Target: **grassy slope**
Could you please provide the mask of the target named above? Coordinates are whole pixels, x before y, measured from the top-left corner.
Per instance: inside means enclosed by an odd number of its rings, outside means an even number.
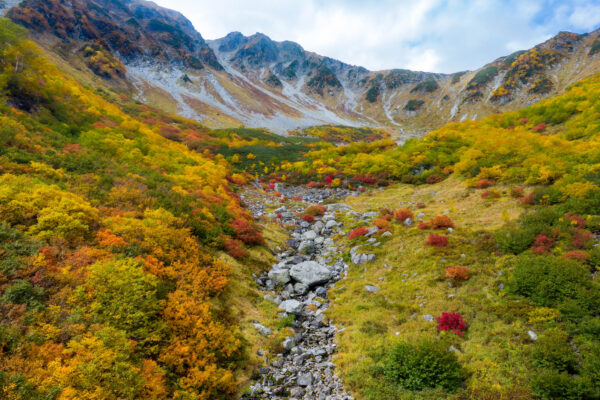
[[[450,235],[451,248],[439,250],[424,245],[429,231],[394,223],[394,235],[372,250],[378,256],[375,262],[362,266],[352,265],[347,279],[340,282],[331,294],[334,300],[329,316],[346,329],[337,336],[339,345],[338,362],[344,377],[359,398],[385,398],[379,382],[369,380],[366,371],[377,358],[378,347],[402,339],[414,341],[423,337],[439,337],[434,324],[425,320],[422,315],[431,314],[437,316],[444,312],[455,310],[460,312],[470,324],[468,333],[463,340],[448,334],[455,347],[460,348],[459,360],[464,363],[471,378],[467,385],[475,397],[480,389],[499,398],[511,398],[522,384],[526,374],[522,351],[530,341],[527,335],[527,318],[506,319],[500,309],[515,305],[504,301],[497,285],[504,280],[498,271],[508,272],[502,268],[502,258],[489,256],[491,233],[503,224],[503,218],[516,219],[521,211],[515,200],[505,194],[499,200],[483,200],[478,189],[465,189],[462,182],[451,179],[438,184],[423,186],[396,185],[381,191],[374,191],[350,200],[349,204],[357,211],[377,211],[381,207],[397,208],[401,205],[413,209],[417,202],[427,203],[425,220],[450,210],[448,214],[457,225],[456,232]],[[473,272],[471,279],[455,287],[449,287],[449,280],[444,278],[444,269],[457,264],[467,266]],[[439,398],[444,394],[434,392],[421,394],[415,398]],[[363,290],[367,283],[381,288],[375,295]]]

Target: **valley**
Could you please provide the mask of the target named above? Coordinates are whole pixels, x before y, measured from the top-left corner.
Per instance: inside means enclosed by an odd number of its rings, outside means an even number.
[[[600,31],[581,34],[562,32],[534,48],[499,58],[477,70],[451,74],[397,70],[371,71],[310,52],[295,43],[235,32],[207,41],[184,15],[143,0],[0,1],[0,104],[0,398],[13,400],[146,399],[152,400],[287,399],[349,400],[448,399],[599,400],[600,394]]]

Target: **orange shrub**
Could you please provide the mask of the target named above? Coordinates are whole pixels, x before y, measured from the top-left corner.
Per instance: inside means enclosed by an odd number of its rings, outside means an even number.
[[[496,199],[501,197],[501,195],[498,191],[494,190],[488,190],[481,194],[481,198],[486,199]]]
[[[470,270],[466,267],[458,265],[451,267],[445,269],[445,275],[447,278],[454,279],[468,280],[470,277]]]
[[[394,212],[394,216],[396,220],[402,222],[409,218],[413,219],[414,217],[414,213],[410,210],[405,208],[403,209],[399,209]]]
[[[417,203],[416,207],[419,209],[423,209],[427,207],[425,203],[421,202]]]
[[[519,200],[519,204],[524,205],[534,205],[535,203],[534,193],[533,192],[525,196]]]
[[[441,216],[437,216],[430,220],[429,224],[432,229],[439,229],[454,228],[454,224],[450,217],[446,216],[447,215],[443,215]]]
[[[306,209],[304,213],[310,215],[314,216],[313,217],[325,215],[324,214],[326,210],[326,207],[321,205],[316,204],[310,206]]]
[[[430,229],[430,225],[428,223],[424,222],[421,222],[417,225],[418,229],[424,229],[422,230],[429,229]]]
[[[375,225],[378,229],[383,230],[388,229],[389,227],[389,222],[387,219],[383,218],[380,218],[375,221]]]

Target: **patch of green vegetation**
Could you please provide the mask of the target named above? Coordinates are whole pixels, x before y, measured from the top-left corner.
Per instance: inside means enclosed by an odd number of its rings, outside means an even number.
[[[498,73],[498,68],[495,66],[490,66],[485,68],[484,68],[475,74],[475,76],[471,79],[467,85],[467,90],[476,90],[480,88],[490,82]]]
[[[272,87],[279,88],[283,86],[281,81],[275,74],[271,73],[270,73],[266,81],[267,85],[271,86]]]
[[[421,109],[425,102],[424,100],[416,99],[412,99],[407,102],[407,103],[404,108],[404,110],[409,111],[417,111]]]
[[[317,69],[314,76],[308,81],[307,86],[316,90],[319,94],[323,95],[325,87],[337,88],[341,88],[342,86],[340,82],[334,72],[329,68],[325,65],[321,64]]]
[[[452,74],[451,83],[454,84],[458,83],[459,82],[461,77],[467,73],[467,71],[461,71],[463,72],[459,72]]]
[[[519,57],[520,56],[526,52],[527,51],[521,50],[519,51],[514,52],[508,56],[504,59],[504,66],[507,68],[511,66],[513,62],[517,60]]]
[[[380,94],[379,87],[375,85],[368,90],[366,94],[365,99],[371,103],[375,103],[376,102]]]
[[[590,47],[589,55],[593,55],[599,52],[600,52],[600,37],[597,37],[592,44],[591,49]]]
[[[435,92],[438,88],[439,90],[439,86],[437,82],[433,77],[429,77],[428,79],[419,83],[414,87],[412,88],[410,92],[413,93],[417,92],[424,93],[430,93]]]

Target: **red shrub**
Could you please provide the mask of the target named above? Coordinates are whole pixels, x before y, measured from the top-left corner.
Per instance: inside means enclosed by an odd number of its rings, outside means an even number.
[[[282,213],[277,213],[276,216],[277,218],[281,219],[282,217]]]
[[[426,204],[422,202],[418,202],[420,203],[417,203],[416,207],[420,209],[422,209],[426,208]]]
[[[463,337],[468,325],[464,321],[462,315],[453,311],[454,312],[448,313],[444,313],[439,317],[437,319],[437,329],[440,331],[451,331],[461,337]]]
[[[538,133],[544,132],[548,125],[545,123],[540,123],[531,129],[535,132],[539,132]]]
[[[523,198],[524,196],[524,192],[523,188],[519,187],[512,187],[510,193],[513,198]]]
[[[443,215],[441,216],[437,216],[430,220],[429,224],[432,229],[439,229],[454,228],[454,224],[450,217],[446,216],[447,215]]]
[[[494,190],[490,190],[486,191],[481,194],[481,198],[486,199],[495,199],[500,198],[501,194],[498,191]]]
[[[442,235],[430,234],[426,242],[426,245],[430,245],[436,247],[442,248],[447,246],[449,241],[447,237]]]
[[[537,235],[531,250],[536,254],[545,254],[549,253],[553,246],[555,242],[555,238],[547,236],[546,232],[541,234]]]
[[[226,252],[235,259],[240,260],[244,258],[248,253],[242,246],[242,244],[240,241],[233,239],[229,238],[224,241],[223,246]]]
[[[414,215],[412,211],[408,209],[404,208],[405,209],[399,209],[394,212],[394,218],[398,221],[402,222],[409,218],[413,219]]]
[[[315,205],[317,204],[309,206],[305,211],[305,214],[311,215],[315,217],[324,215],[325,211],[326,211],[326,207],[321,205]]]
[[[580,250],[575,250],[567,253],[562,256],[565,258],[581,262],[588,262],[591,258],[590,254],[584,251]]]
[[[290,199],[293,201],[302,201],[302,197],[298,196],[294,196]]]
[[[275,188],[275,184],[273,183],[269,184],[268,186],[270,190],[274,190]]]
[[[430,229],[430,225],[428,223],[424,222],[421,222],[417,225],[418,229],[424,229],[422,230],[429,229]]]
[[[264,239],[258,230],[253,226],[249,224],[246,220],[240,218],[233,221],[231,225],[234,230],[236,239],[240,240],[244,243],[248,245],[260,245],[264,244]]]
[[[317,183],[313,181],[310,181],[307,185],[307,187],[312,188],[316,187],[317,185]]]
[[[303,220],[310,223],[314,222],[315,218],[313,215],[307,214],[303,214],[302,216],[302,220]]]
[[[481,189],[487,188],[494,185],[494,183],[492,180],[488,179],[482,179],[478,181],[475,186],[476,188]]]
[[[368,233],[369,229],[365,227],[360,227],[351,231],[349,235],[349,239],[354,239],[365,235]]]
[[[575,227],[580,228],[585,228],[587,225],[587,221],[583,218],[575,214],[568,212],[565,216],[566,218],[570,219],[571,222]]]
[[[426,178],[426,183],[431,184],[439,183],[439,182],[443,181],[443,177],[437,174],[432,174]]]
[[[583,249],[589,247],[593,238],[593,234],[589,231],[577,228],[575,234],[574,232],[572,246],[577,249]]]
[[[535,200],[534,193],[532,192],[519,200],[519,204],[524,205],[533,205],[535,204]]]
[[[468,280],[470,277],[470,270],[466,267],[458,265],[451,267],[445,269],[445,275],[447,278],[454,279]]]

